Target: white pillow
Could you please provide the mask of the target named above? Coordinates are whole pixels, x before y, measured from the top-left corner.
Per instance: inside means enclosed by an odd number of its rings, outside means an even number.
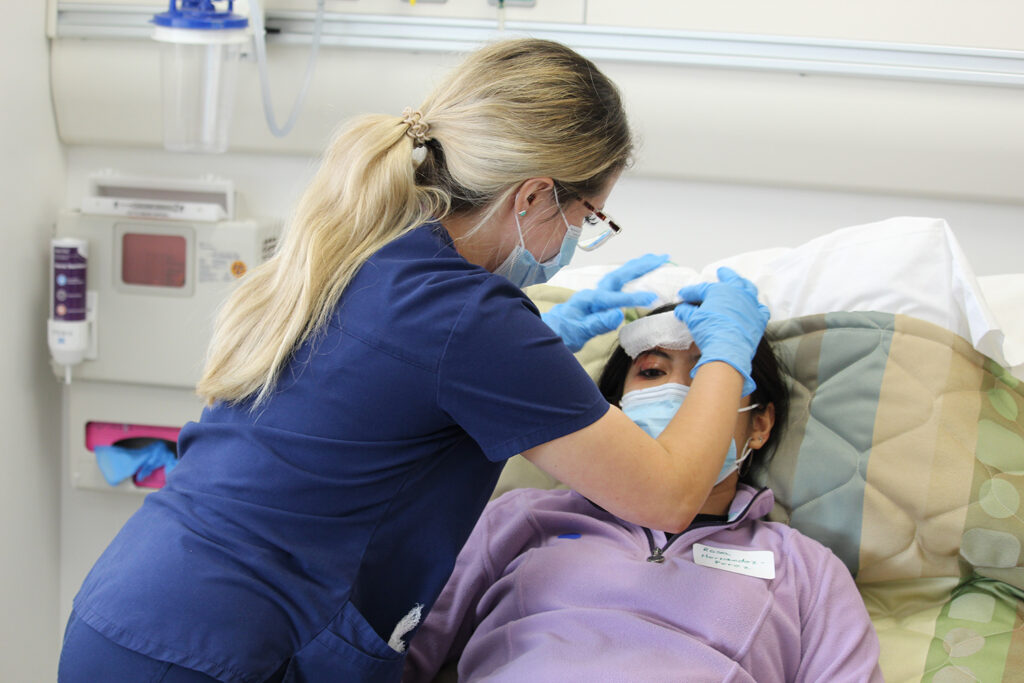
[[[1024,380],[1024,273],[987,276],[980,276],[978,280],[986,301],[993,312],[1005,336],[1003,348],[1004,354],[1016,377]]]
[[[711,263],[698,270],[689,266],[666,265],[628,285],[624,289],[656,291],[660,303],[676,300],[678,288],[690,283],[716,279],[717,267],[728,266],[757,284],[761,298],[776,320],[826,312],[868,310],[910,315],[940,325],[971,341],[977,350],[1010,368],[1024,363],[1024,335],[1007,339],[952,231],[943,219],[898,217],[876,223],[842,228],[794,248],[778,248],[740,254]],[[603,275],[618,266],[614,265],[562,270],[550,284],[578,290],[594,287]],[[1015,325],[1024,310],[1018,298]]]

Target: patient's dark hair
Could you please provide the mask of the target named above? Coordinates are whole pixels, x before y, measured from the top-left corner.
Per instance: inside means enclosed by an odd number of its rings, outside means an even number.
[[[741,481],[751,483],[753,474],[766,466],[779,440],[787,420],[789,401],[788,389],[780,373],[779,365],[770,342],[762,336],[753,359],[751,373],[757,388],[751,395],[751,403],[761,404],[752,412],[761,413],[770,402],[775,408],[775,420],[769,437],[763,445],[748,457],[749,466],[741,468]],[[605,366],[598,382],[599,389],[610,404],[619,405],[622,397],[624,384],[633,361],[621,347],[617,346]],[[673,303],[661,306],[651,311],[648,315],[672,311],[677,304]]]

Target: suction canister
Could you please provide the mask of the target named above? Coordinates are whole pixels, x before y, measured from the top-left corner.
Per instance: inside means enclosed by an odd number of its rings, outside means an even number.
[[[170,0],[169,9],[153,16],[152,22],[155,26],[152,38],[161,43],[163,134],[165,148],[173,151],[218,153],[227,150],[229,126],[233,109],[236,77],[242,49],[250,40],[247,17],[233,12],[233,0],[227,0],[226,10],[218,10],[212,0]]]
[[[65,381],[70,382],[71,367],[84,359],[89,346],[89,324],[87,320],[87,266],[88,244],[85,240],[69,238],[51,240],[51,308],[48,320],[48,345],[54,361],[65,367]]]

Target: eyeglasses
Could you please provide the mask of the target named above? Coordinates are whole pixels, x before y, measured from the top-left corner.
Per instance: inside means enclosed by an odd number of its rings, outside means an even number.
[[[614,236],[621,232],[621,227],[605,213],[597,209],[584,198],[576,197],[591,213],[584,217],[582,225],[582,231],[577,246],[584,251],[592,251],[600,247]]]
[[[590,213],[584,217],[581,226],[581,233],[576,246],[585,251],[593,251],[601,246],[622,230],[620,226],[606,214],[579,195],[570,191],[557,181],[555,181],[555,199],[557,203],[559,194],[567,195],[571,200],[579,200]]]

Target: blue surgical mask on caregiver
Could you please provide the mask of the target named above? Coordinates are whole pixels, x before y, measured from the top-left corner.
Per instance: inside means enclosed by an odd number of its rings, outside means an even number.
[[[559,250],[554,256],[543,262],[538,262],[535,256],[526,248],[521,219],[522,213],[515,213],[514,217],[518,232],[518,243],[506,259],[494,272],[505,277],[521,288],[546,282],[572,260],[582,228],[569,224],[555,192],[554,196],[560,217],[566,228]]]

